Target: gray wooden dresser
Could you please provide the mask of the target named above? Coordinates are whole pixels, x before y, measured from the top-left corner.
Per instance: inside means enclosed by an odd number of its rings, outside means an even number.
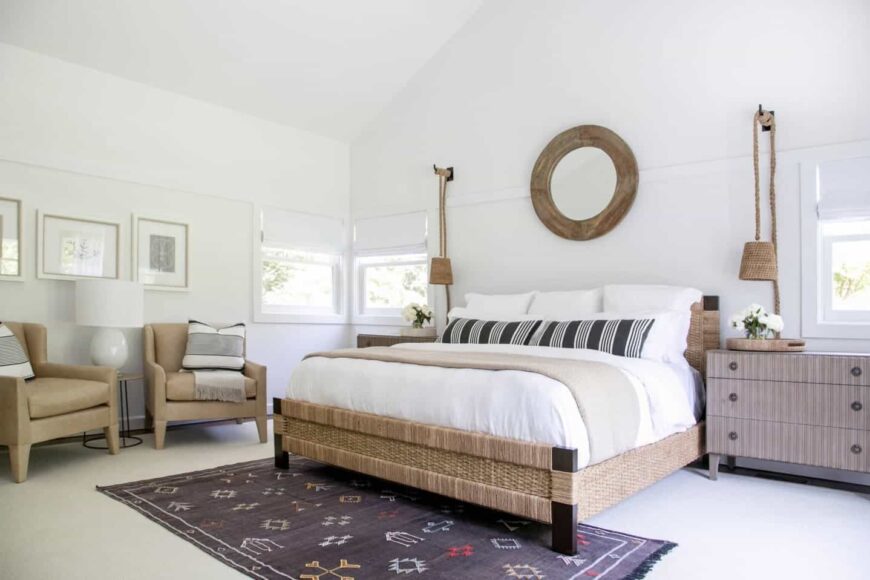
[[[374,334],[357,334],[357,348],[365,348],[375,346],[390,346],[401,343],[416,342],[435,342],[436,336],[428,337],[419,337],[403,336],[396,334],[392,335]]]
[[[715,480],[721,455],[769,460],[864,472],[870,472],[870,355],[823,353],[778,353],[717,350],[707,352],[707,445],[710,456],[710,477]]]

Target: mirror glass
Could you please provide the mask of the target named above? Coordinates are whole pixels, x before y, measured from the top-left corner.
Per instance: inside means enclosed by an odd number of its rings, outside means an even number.
[[[574,220],[584,220],[594,217],[606,208],[615,193],[617,178],[616,169],[610,157],[602,150],[595,147],[581,147],[570,152],[561,159],[553,172],[551,180],[551,193],[553,201],[559,211],[567,217]]]

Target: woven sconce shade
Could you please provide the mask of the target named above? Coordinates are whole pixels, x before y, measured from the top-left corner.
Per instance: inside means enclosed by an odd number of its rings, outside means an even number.
[[[778,277],[778,272],[776,252],[773,242],[753,241],[745,244],[741,261],[739,277],[742,280],[752,280],[777,281]]]
[[[453,285],[453,276],[451,263],[449,258],[433,257],[431,261],[429,273],[429,283],[435,285]]]

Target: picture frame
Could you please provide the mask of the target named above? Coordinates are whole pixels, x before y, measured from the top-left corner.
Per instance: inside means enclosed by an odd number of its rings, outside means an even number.
[[[18,199],[0,197],[0,281],[24,281],[23,267],[24,263],[22,201]]]
[[[138,215],[133,215],[133,240],[132,247],[133,279],[142,283],[146,290],[175,291],[183,292],[190,290],[189,245],[190,224],[172,220]]]
[[[120,229],[120,223],[37,212],[37,277],[44,279],[73,280],[83,278],[120,279]]]

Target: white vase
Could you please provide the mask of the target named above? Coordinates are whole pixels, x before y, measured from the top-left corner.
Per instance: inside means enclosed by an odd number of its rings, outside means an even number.
[[[409,337],[432,337],[436,336],[436,329],[430,326],[430,327],[415,328],[413,327],[403,327],[401,330],[401,335]]]

